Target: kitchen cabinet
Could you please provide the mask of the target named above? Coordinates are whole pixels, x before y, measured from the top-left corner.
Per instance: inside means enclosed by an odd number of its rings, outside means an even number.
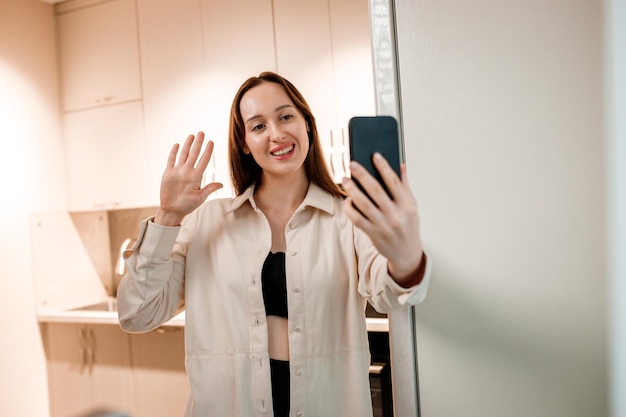
[[[142,104],[138,101],[63,114],[64,142],[68,187],[68,204],[70,211],[98,210],[149,206],[157,204],[158,195],[149,195],[147,165],[147,147],[143,127]]]
[[[148,186],[150,196],[159,197],[160,182],[170,150],[175,143],[183,143],[187,136],[200,130],[207,130],[207,137],[214,127],[208,123],[208,105],[210,101],[204,56],[201,17],[201,0],[138,0],[139,34],[144,117],[147,144]]]
[[[184,327],[165,326],[148,333],[130,335],[133,370],[134,391],[136,395],[136,417],[157,417],[182,416],[189,391],[189,385],[185,368]]]
[[[63,110],[70,111],[132,100],[141,99],[141,88],[139,75],[139,62],[135,4],[134,0],[115,0],[99,3],[80,1],[62,3],[56,7]]]
[[[48,323],[43,326],[44,341],[47,358],[51,417],[72,417],[85,415],[96,410],[108,410],[134,415],[134,394],[129,343],[129,337],[117,325],[92,325],[69,323]]]
[[[346,173],[348,158],[347,150],[348,138],[347,124],[350,117],[357,115],[375,115],[375,108],[370,29],[368,2],[363,0],[331,0],[327,2],[300,0],[296,5],[290,0],[274,0],[276,56],[278,71],[292,81],[302,92],[316,116],[319,134],[331,172],[338,183]]]
[[[139,99],[141,98],[136,7],[135,0],[116,0],[101,2],[79,0],[58,4],[55,8],[57,16],[59,55],[62,95],[62,105],[64,112]]]

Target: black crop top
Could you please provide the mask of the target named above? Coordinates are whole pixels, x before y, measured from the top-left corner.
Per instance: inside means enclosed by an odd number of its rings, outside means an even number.
[[[267,257],[264,263],[261,276],[263,297],[265,305],[266,315],[271,315],[288,318],[286,280],[285,263],[285,253],[281,252],[273,253],[270,252]]]

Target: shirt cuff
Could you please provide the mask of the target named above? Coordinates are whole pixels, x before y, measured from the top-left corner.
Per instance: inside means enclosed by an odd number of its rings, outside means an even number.
[[[421,303],[425,298],[429,284],[432,267],[432,263],[431,259],[425,251],[424,256],[425,264],[423,277],[419,284],[413,286],[408,288],[405,288],[396,283],[391,276],[387,276],[390,282],[388,284],[393,294],[396,295],[398,303],[403,306],[413,305]]]
[[[144,256],[153,257],[161,259],[168,259],[170,256],[181,226],[165,226],[154,223],[154,216],[143,220],[140,224],[140,228],[137,240],[133,246],[124,252],[124,258],[127,258],[136,252],[140,252]]]

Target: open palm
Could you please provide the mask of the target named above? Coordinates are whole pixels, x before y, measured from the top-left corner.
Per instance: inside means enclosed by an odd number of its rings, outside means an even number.
[[[178,225],[186,215],[192,212],[202,204],[212,192],[222,188],[222,183],[213,182],[202,187],[202,178],[211,158],[214,145],[212,141],[208,142],[203,152],[201,152],[204,139],[204,133],[200,132],[195,136],[189,134],[178,156],[179,144],[174,145],[169,155],[166,168],[162,178],[160,193],[160,206],[154,221],[159,224],[170,226]]]

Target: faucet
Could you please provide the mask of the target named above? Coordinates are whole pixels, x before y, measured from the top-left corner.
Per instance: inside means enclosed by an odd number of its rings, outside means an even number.
[[[118,279],[124,276],[126,272],[126,269],[124,261],[124,252],[128,249],[132,242],[132,238],[127,238],[121,245],[118,254],[115,270],[114,274],[112,274],[111,290],[112,297],[116,297]]]

